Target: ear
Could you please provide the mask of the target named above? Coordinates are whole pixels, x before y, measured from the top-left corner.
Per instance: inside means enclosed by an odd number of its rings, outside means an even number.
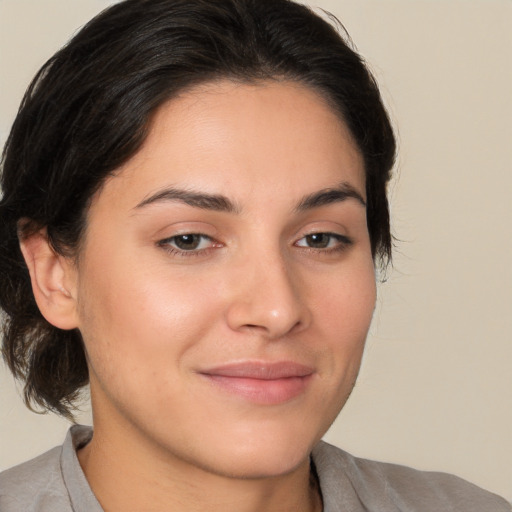
[[[76,269],[74,263],[68,258],[56,253],[48,241],[46,229],[42,230],[20,239],[20,247],[29,271],[34,296],[40,311],[49,323],[61,329],[72,329],[78,327],[78,321],[76,303]]]

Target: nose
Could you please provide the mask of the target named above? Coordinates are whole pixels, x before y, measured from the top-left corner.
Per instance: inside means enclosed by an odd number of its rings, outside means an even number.
[[[305,329],[311,323],[311,315],[306,300],[304,286],[297,271],[279,255],[271,257],[259,257],[249,258],[232,273],[232,283],[234,292],[227,311],[227,322],[230,328],[236,331],[247,331],[261,334],[269,339],[277,339]]]

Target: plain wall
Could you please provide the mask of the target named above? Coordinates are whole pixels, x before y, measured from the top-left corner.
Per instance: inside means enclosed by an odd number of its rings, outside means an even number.
[[[377,76],[400,137],[400,155],[396,180],[390,187],[394,233],[397,238],[394,269],[379,289],[379,298],[360,378],[350,401],[325,438],[360,456],[455,473],[512,500],[512,232],[512,2],[508,0],[317,0],[311,3],[337,14]],[[0,0],[0,141],[4,143],[25,87],[40,65],[88,19],[111,2],[104,0]],[[68,424],[59,418],[35,415],[24,408],[11,377],[3,366],[0,370],[0,469],[7,468],[62,442]],[[90,421],[87,409],[79,420]]]

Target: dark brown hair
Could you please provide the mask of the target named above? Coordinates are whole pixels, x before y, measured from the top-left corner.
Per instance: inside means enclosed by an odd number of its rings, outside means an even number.
[[[304,6],[288,0],[126,0],[109,8],[91,21],[62,49],[43,66],[27,90],[3,152],[1,184],[3,195],[0,204],[0,304],[4,317],[2,353],[13,374],[25,382],[24,396],[28,406],[35,404],[69,417],[80,390],[88,381],[88,372],[82,339],[79,330],[63,331],[49,324],[39,312],[33,296],[28,272],[19,248],[19,238],[45,227],[49,241],[57,253],[75,256],[83,233],[89,200],[110,174],[137,152],[145,138],[152,115],[161,104],[185,89],[201,83],[222,78],[246,82],[265,80],[291,80],[307,85],[322,94],[346,122],[363,156],[366,170],[367,220],[374,259],[385,264],[392,253],[386,188],[395,156],[395,139],[374,78],[352,46],[333,26]],[[30,220],[20,228],[20,219]]]

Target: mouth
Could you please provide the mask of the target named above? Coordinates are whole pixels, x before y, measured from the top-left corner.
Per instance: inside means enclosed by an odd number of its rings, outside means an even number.
[[[222,392],[236,396],[256,404],[267,405],[275,405],[287,402],[303,394],[306,390],[315,372],[313,368],[290,361],[274,362],[254,362],[233,363],[200,371],[199,374]]]

